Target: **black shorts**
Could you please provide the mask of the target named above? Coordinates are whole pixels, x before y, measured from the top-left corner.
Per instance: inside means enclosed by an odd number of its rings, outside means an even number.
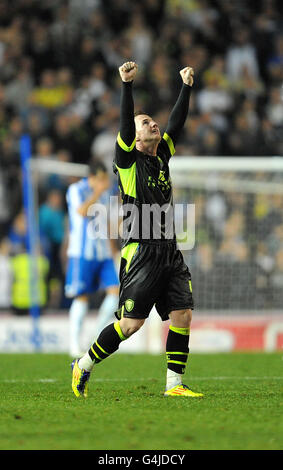
[[[154,304],[157,311],[163,321],[168,320],[168,315],[172,310],[193,309],[194,306],[192,294],[191,275],[187,266],[184,261],[182,253],[177,248],[175,242],[170,242],[156,244],[136,243],[130,243],[123,248],[121,253],[119,305],[118,310],[115,314],[119,320],[123,317],[141,319],[147,318]]]

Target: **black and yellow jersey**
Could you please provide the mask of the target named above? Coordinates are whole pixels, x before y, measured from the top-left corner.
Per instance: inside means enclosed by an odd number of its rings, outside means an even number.
[[[156,157],[147,155],[136,149],[133,99],[132,94],[132,82],[123,84],[121,102],[121,117],[120,130],[117,138],[114,162],[114,171],[117,175],[123,206],[123,244],[125,245],[130,242],[152,243],[157,242],[171,242],[175,240],[172,187],[169,169],[169,161],[175,152],[175,145],[186,118],[189,106],[190,88],[187,84],[183,86],[176,104],[169,118],[168,125],[158,146]]]

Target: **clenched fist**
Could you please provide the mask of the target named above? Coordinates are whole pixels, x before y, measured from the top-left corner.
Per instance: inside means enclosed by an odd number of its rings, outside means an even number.
[[[194,71],[192,67],[186,67],[180,71],[180,74],[184,83],[190,86],[192,86],[194,81]]]
[[[121,78],[123,82],[127,82],[131,81],[135,78],[137,71],[138,67],[136,63],[131,61],[124,63],[123,65],[119,67],[119,71]]]

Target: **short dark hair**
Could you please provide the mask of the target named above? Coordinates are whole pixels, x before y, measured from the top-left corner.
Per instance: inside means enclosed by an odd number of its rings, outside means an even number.
[[[134,112],[134,117],[138,116],[139,115],[148,115],[148,113],[142,110],[138,110]]]
[[[105,164],[101,161],[98,159],[91,159],[89,162],[89,175],[95,175],[100,171],[104,173],[107,173],[107,168]]]

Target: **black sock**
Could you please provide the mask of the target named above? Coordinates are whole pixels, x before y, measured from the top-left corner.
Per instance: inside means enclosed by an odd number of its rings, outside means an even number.
[[[167,367],[171,370],[179,374],[184,374],[185,372],[189,351],[189,340],[190,328],[180,328],[174,327],[170,325],[168,334],[167,339],[166,345]]]
[[[119,348],[120,343],[128,338],[123,335],[120,325],[118,320],[116,323],[113,323],[104,328],[98,337],[96,342],[92,345],[88,352],[93,362],[98,363],[105,359]]]

